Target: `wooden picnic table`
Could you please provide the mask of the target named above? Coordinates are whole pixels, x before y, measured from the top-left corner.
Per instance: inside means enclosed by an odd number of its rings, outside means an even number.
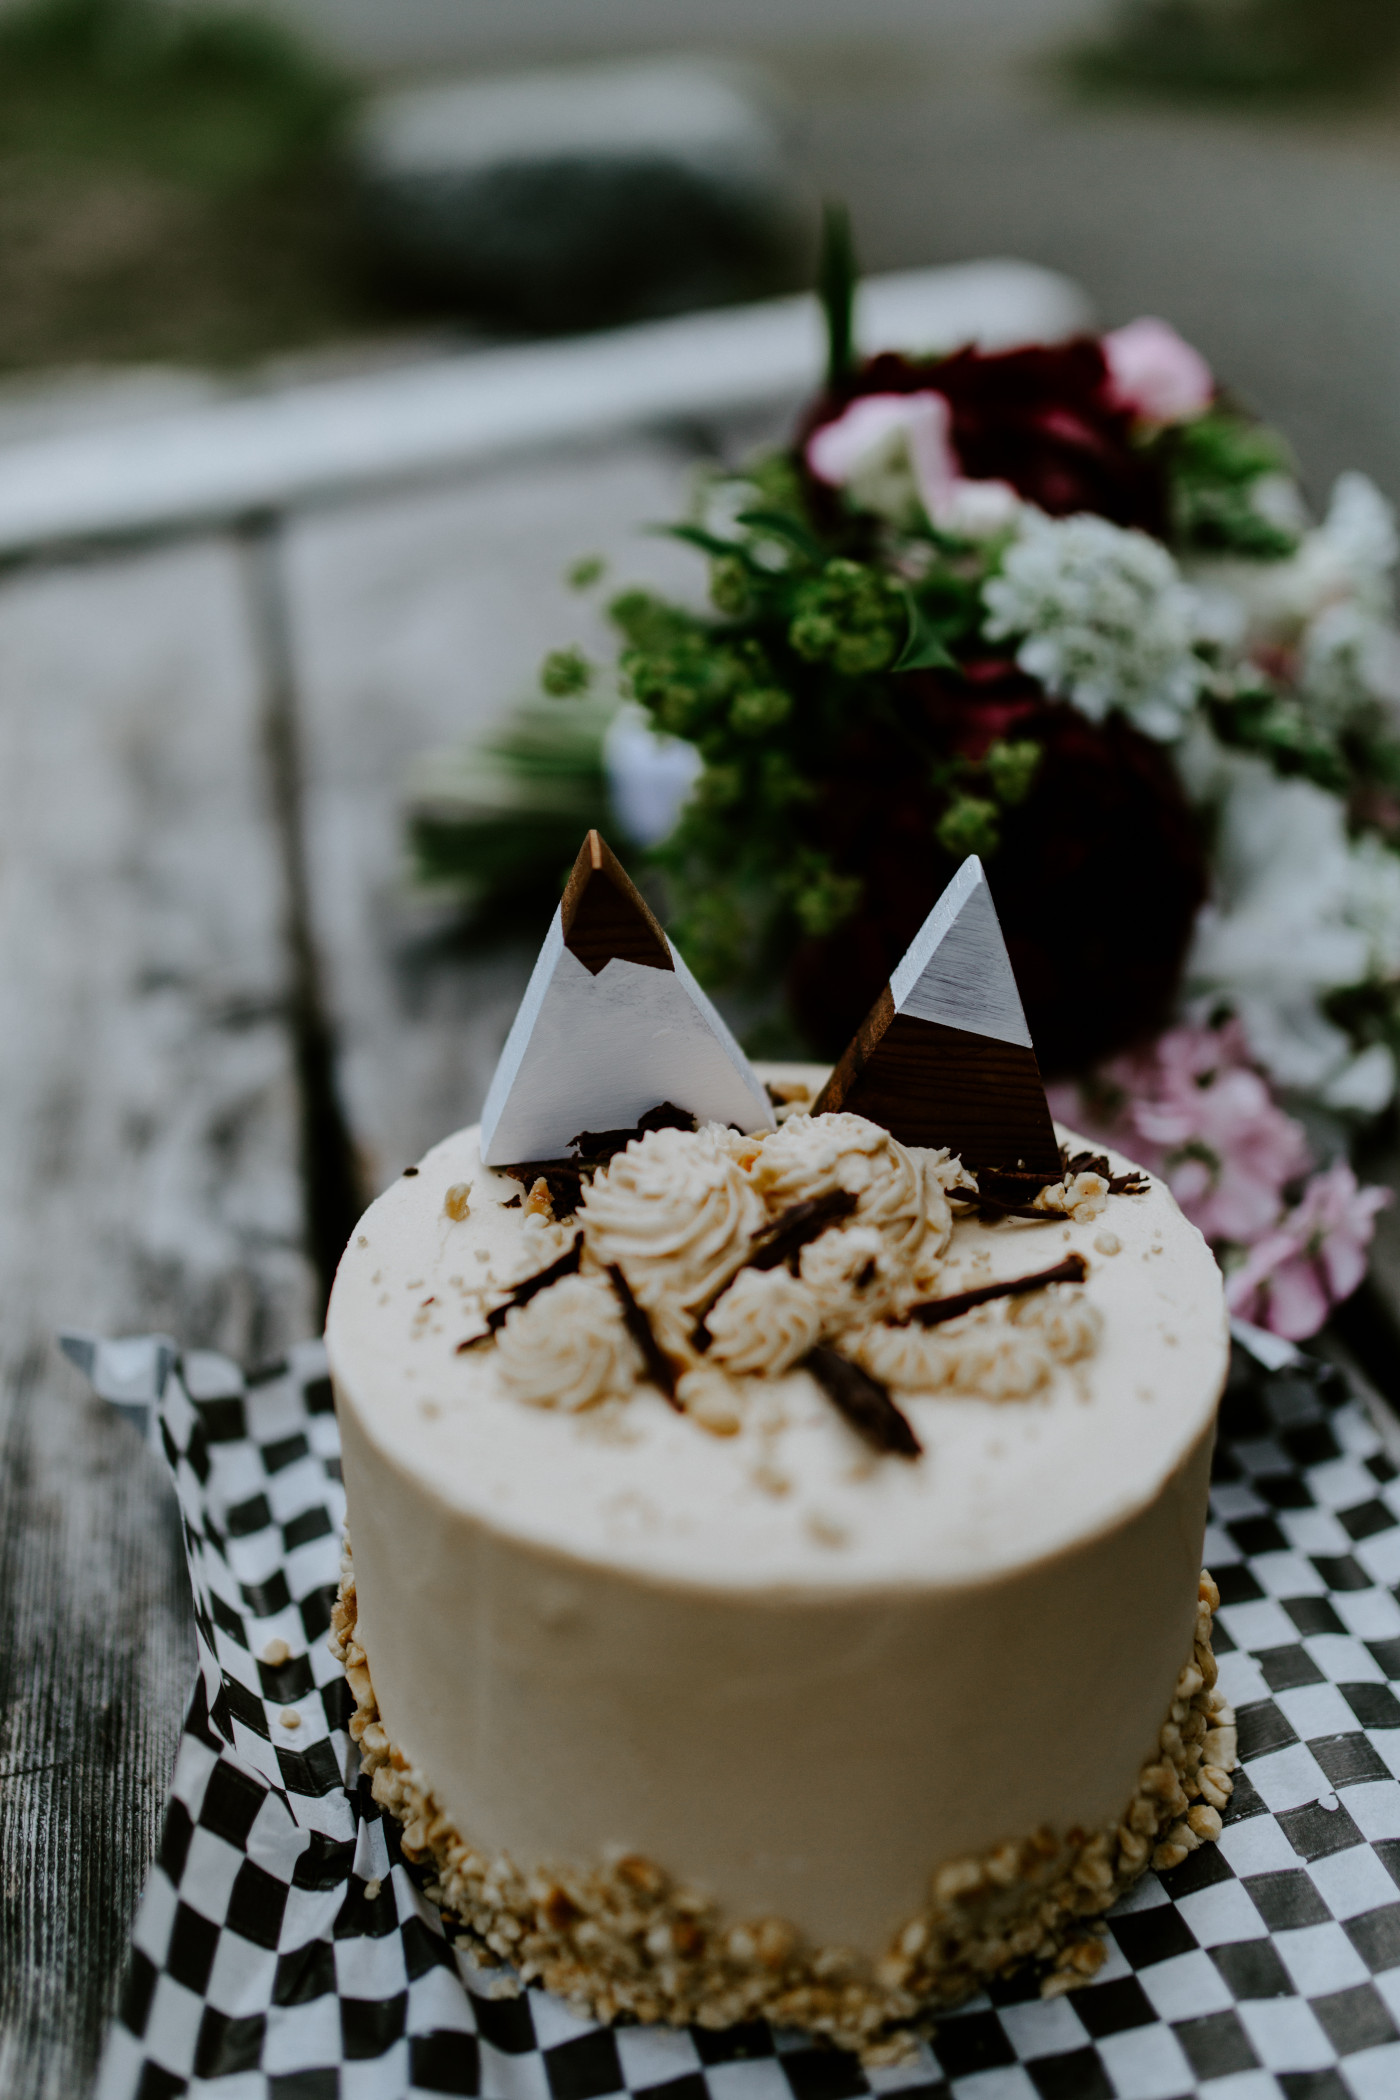
[[[640,529],[679,511],[695,457],[753,434],[735,409],[726,422],[664,426],[461,469],[455,481],[203,528],[195,504],[178,533],[137,547],[58,550],[0,572],[0,1700],[0,2093],[13,2100],[69,2100],[89,2084],[120,1983],[130,1922],[152,1857],[194,1660],[193,1623],[175,1504],[161,1464],[57,1351],[56,1332],[166,1333],[256,1366],[318,1329],[329,1274],[355,1209],[445,1133],[474,1118],[534,956],[534,944],[472,950],[410,889],[404,867],[400,785],[409,762],[482,726],[531,686],[545,650],[577,640],[606,655],[596,615],[562,580],[579,555],[602,554],[617,581],[694,582],[685,551]],[[7,493],[6,546],[21,542],[18,483]]]
[[[258,1365],[318,1329],[327,1276],[349,1215],[437,1138],[475,1116],[533,957],[527,945],[472,955],[414,900],[404,876],[400,792],[408,761],[477,727],[530,685],[545,649],[590,635],[594,616],[561,579],[570,560],[596,551],[625,575],[674,579],[685,558],[637,528],[677,511],[697,436],[616,440],[287,523],[17,568],[0,581],[0,1294],[4,1309],[0,1450],[0,2090],[11,2100],[84,2091],[115,2001],[131,1918],[150,1863],[194,1659],[192,1616],[176,1509],[161,1464],[56,1350],[58,1329],[168,1334]],[[253,644],[266,627],[268,582],[289,614],[292,679]]]

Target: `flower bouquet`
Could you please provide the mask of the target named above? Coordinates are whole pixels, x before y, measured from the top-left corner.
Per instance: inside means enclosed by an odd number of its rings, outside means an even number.
[[[1360,1279],[1381,1193],[1359,1188],[1344,1155],[1349,1134],[1392,1102],[1400,1037],[1400,642],[1390,602],[1397,543],[1391,508],[1362,474],[1343,475],[1319,521],[1310,517],[1285,443],[1219,388],[1201,356],[1162,321],[994,353],[852,355],[850,267],[836,226],[824,262],[830,355],[826,383],[786,447],[700,481],[691,517],[670,528],[708,564],[708,604],[625,590],[607,608],[622,643],[615,681],[569,650],[547,660],[538,697],[490,748],[436,768],[412,818],[422,872],[494,893],[556,871],[582,816],[649,854],[676,937],[707,982],[755,997],[780,985],[790,1027],[817,1054],[840,1052],[965,854],[984,857],[1038,1051],[1062,1113],[1160,1171],[1223,1257],[1236,1312],[1290,1337],[1308,1336]]]

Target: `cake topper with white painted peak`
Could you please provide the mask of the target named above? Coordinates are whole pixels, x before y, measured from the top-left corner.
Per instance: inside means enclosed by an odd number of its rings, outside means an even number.
[[[951,1148],[969,1168],[1059,1175],[1059,1152],[1032,1041],[981,860],[971,855],[944,892],[840,1061],[814,1107],[817,1113],[846,1109],[884,1126],[906,1145]]]
[[[751,1132],[774,1128],[773,1107],[742,1051],[598,831],[587,834],[499,1061],[482,1115],[482,1159],[489,1166],[561,1155],[580,1132],[629,1128],[662,1103]]]

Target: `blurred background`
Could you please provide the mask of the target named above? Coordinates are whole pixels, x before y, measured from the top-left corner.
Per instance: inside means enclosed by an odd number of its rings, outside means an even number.
[[[1311,475],[1362,460],[1393,491],[1400,469],[1396,446],[1397,10],[1386,0],[869,0],[711,0],[700,18],[677,0],[515,0],[268,0],[254,13],[210,0],[6,0],[0,22],[0,362],[14,376],[54,367],[211,366],[226,375],[290,355],[398,355],[462,331],[561,328],[803,280],[810,269],[818,196],[848,199],[864,266],[879,271],[982,254],[1016,254],[1069,272],[1108,322],[1145,309],[1165,312],[1264,414],[1288,428]],[[563,200],[494,174],[485,103],[442,108],[442,83],[499,83],[528,70],[695,56],[721,61],[754,121],[741,141],[730,109],[728,193],[703,160],[725,129],[721,111],[699,112],[686,256],[663,270],[632,200],[612,208],[632,262],[624,268],[596,227],[591,272],[558,283],[544,218],[564,216]],[[456,246],[423,194],[434,188],[446,217],[443,156],[460,177]],[[432,83],[438,108],[405,105],[403,90]],[[551,116],[542,104],[518,115],[544,142]],[[510,224],[481,225],[488,201]],[[605,182],[591,206],[606,221]]]

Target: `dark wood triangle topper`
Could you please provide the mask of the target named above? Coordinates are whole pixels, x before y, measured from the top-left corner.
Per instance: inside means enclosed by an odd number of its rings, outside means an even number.
[[[947,1147],[972,1170],[1026,1171],[1057,1178],[1061,1170],[1059,1148],[1033,1047],[899,1011],[888,984],[840,1059],[814,1105],[813,1114],[848,1110],[884,1127],[903,1144],[931,1148]]]
[[[597,829],[589,830],[581,847],[560,904],[564,945],[595,977],[615,958],[652,968],[674,971],[674,961],[662,927]]]

